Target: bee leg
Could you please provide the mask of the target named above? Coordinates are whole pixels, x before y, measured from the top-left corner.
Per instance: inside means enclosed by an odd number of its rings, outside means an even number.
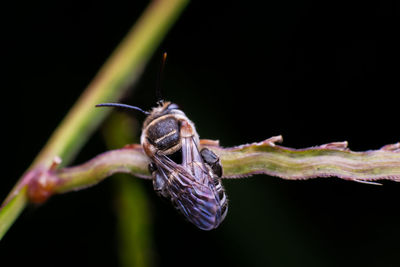
[[[154,163],[150,163],[148,166],[149,171],[152,175],[153,179],[153,187],[157,195],[168,198],[169,196],[168,192],[166,189],[166,184],[164,178],[158,171],[157,167]]]
[[[157,166],[152,162],[150,164],[149,162],[148,169],[151,175],[152,174],[153,176],[153,172],[157,170]]]
[[[222,165],[221,165],[219,157],[212,151],[206,148],[205,148],[201,150],[200,153],[203,159],[211,168],[215,175],[216,175],[219,177],[223,176],[222,175]]]

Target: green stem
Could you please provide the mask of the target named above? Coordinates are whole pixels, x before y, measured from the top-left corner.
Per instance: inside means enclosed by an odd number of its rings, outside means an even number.
[[[224,168],[224,176],[227,178],[238,178],[261,173],[286,179],[295,180],[303,180],[311,178],[324,177],[335,177],[360,182],[368,182],[380,180],[385,180],[400,181],[400,143],[385,146],[378,150],[373,150],[362,152],[356,152],[352,151],[347,148],[347,142],[336,142],[308,148],[300,149],[296,149],[275,145],[275,142],[282,142],[282,136],[276,136],[259,143],[255,143],[231,148],[222,148],[218,146],[208,147],[221,157],[221,161]]]
[[[27,198],[26,189],[28,188],[24,187],[17,196],[12,199],[3,207],[2,208],[0,214],[0,237],[6,233],[9,227],[19,215],[24,208],[28,200]]]
[[[355,152],[347,149],[347,142],[338,142],[302,149],[296,149],[275,145],[276,142],[281,142],[283,137],[277,136],[258,143],[247,144],[231,148],[223,148],[219,146],[218,142],[209,140],[201,140],[201,147],[211,149],[220,157],[223,168],[224,178],[239,178],[261,173],[293,180],[303,180],[318,177],[337,177],[348,180],[367,183],[379,180],[388,180],[400,182],[400,143],[387,145],[378,150],[372,150],[364,152]],[[117,173],[127,173],[144,178],[151,179],[147,168],[149,160],[140,145],[132,145],[122,149],[112,150],[101,154],[81,165],[57,170],[36,168],[28,173],[29,180],[24,181],[28,188],[22,188],[19,194],[5,205],[0,212],[0,230],[2,234],[7,230],[7,226],[11,224],[27,202],[26,190],[31,201],[44,201],[51,195],[80,189],[96,184],[112,174]]]
[[[148,172],[148,167],[149,161],[140,146],[136,148],[126,148],[108,151],[97,156],[84,164],[73,167],[63,168],[59,170],[54,174],[50,173],[50,175],[54,175],[55,179],[59,178],[54,188],[54,193],[62,193],[88,187],[96,184],[105,178],[117,173],[125,173],[132,174],[139,177],[150,179]]]
[[[150,4],[138,21],[107,61],[50,138],[46,145],[38,155],[28,170],[19,180],[0,208],[0,240],[27,204],[27,200],[25,187],[28,181],[26,177],[31,175],[31,170],[49,168],[55,157],[60,157],[63,161],[63,165],[67,164],[75,155],[104,118],[108,112],[104,110],[98,111],[93,107],[98,103],[118,100],[141,73],[146,63],[154,52],[161,41],[188,1],[184,0],[170,0],[168,1],[155,1]]]
[[[220,157],[223,168],[223,178],[239,178],[262,173],[287,179],[296,180],[303,180],[318,177],[337,177],[348,180],[367,182],[382,180],[400,181],[400,144],[388,145],[378,150],[372,150],[364,152],[355,152],[347,149],[347,142],[337,142],[309,148],[296,149],[275,145],[275,142],[281,141],[281,136],[271,138],[259,143],[255,143],[229,148],[220,147],[217,141],[201,140],[201,146],[212,150]],[[151,179],[147,168],[149,160],[140,145],[133,145],[126,148],[108,151],[99,155],[87,162],[78,166],[60,169],[46,174],[48,179],[53,185],[50,193],[64,193],[96,184],[112,174],[117,173],[127,173],[147,179]]]

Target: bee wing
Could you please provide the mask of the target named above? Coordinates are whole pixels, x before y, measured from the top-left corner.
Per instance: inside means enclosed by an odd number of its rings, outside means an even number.
[[[221,221],[221,209],[217,194],[213,183],[211,175],[205,166],[192,138],[187,137],[192,140],[182,140],[182,156],[183,160],[182,165],[176,163],[166,156],[161,154],[156,154],[153,159],[157,165],[161,168],[163,173],[167,174],[167,188],[170,198],[177,209],[191,222],[201,229],[206,230],[210,230],[218,226]]]
[[[182,137],[182,165],[186,170],[190,171],[197,181],[203,184],[207,184],[212,181],[212,176],[206,166],[202,158],[198,149],[198,145],[195,141],[193,137]]]
[[[162,175],[167,178],[167,182],[172,189],[177,189],[183,191],[187,188],[193,187],[196,188],[200,188],[207,187],[207,185],[200,183],[198,178],[194,176],[192,172],[186,167],[182,165],[176,163],[167,156],[160,154],[156,154],[153,159],[159,168],[161,169],[160,172],[164,174]],[[176,193],[179,193],[178,190],[176,190]]]

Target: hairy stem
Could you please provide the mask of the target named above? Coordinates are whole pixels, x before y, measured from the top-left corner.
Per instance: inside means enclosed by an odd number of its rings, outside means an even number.
[[[298,180],[320,177],[335,177],[360,182],[368,182],[380,180],[390,180],[400,182],[400,143],[386,146],[380,149],[363,152],[355,152],[347,149],[347,142],[337,142],[309,148],[296,149],[275,145],[275,142],[281,141],[282,137],[276,136],[259,143],[253,143],[230,148],[224,148],[219,146],[217,141],[201,140],[201,147],[211,149],[220,157],[223,168],[224,178],[239,178],[262,173],[287,179]],[[94,185],[114,173],[128,173],[143,178],[150,179],[147,167],[149,163],[148,158],[140,145],[132,145],[125,148],[110,151],[103,153],[81,165],[52,171],[40,172],[30,185],[29,195],[32,201],[41,202],[52,194],[71,191]]]
[[[314,147],[301,149],[296,149],[275,145],[275,142],[282,142],[282,136],[277,136],[261,142],[230,148],[224,148],[214,145],[208,146],[216,153],[220,155],[224,170],[225,177],[232,178],[248,176],[253,174],[262,173],[287,179],[296,180],[300,180],[319,177],[336,177],[348,180],[359,181],[391,180],[396,181],[400,181],[400,143],[385,146],[378,150],[372,150],[364,152],[356,152],[352,151],[347,148],[347,142],[336,142]]]
[[[84,164],[78,166],[60,169],[54,173],[59,179],[58,184],[54,189],[54,193],[62,193],[91,186],[108,177],[116,173],[128,173],[143,178],[150,178],[147,166],[150,162],[139,145],[136,147],[119,149],[106,152],[99,155]]]

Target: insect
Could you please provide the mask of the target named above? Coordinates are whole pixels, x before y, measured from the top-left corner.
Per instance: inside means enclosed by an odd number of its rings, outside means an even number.
[[[221,182],[222,168],[219,158],[215,153],[206,148],[200,150],[199,143],[199,137],[193,123],[176,104],[162,100],[158,100],[155,108],[148,112],[137,107],[118,103],[106,103],[97,105],[97,107],[118,107],[138,110],[148,115],[143,124],[141,138],[141,144],[146,154],[150,158],[149,170],[152,176],[154,190],[161,196],[170,200],[175,207],[187,220],[203,230],[209,230],[217,228],[224,219],[228,210],[228,204],[226,194]]]

